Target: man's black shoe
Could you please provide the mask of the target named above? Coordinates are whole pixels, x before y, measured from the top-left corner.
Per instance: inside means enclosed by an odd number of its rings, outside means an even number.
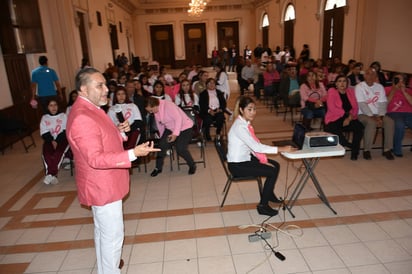
[[[125,260],[121,259],[119,265],[119,269],[122,269],[124,265],[124,261]]]
[[[196,165],[194,165],[190,167],[188,173],[190,175],[191,175],[195,174],[196,170]]]
[[[390,150],[386,151],[383,153],[383,156],[385,156],[387,160],[394,160],[394,157]]]
[[[163,171],[161,170],[156,168],[151,172],[150,176],[151,174],[151,177],[155,177]]]
[[[257,205],[257,210],[260,215],[275,216],[278,214],[278,211],[272,208],[268,205],[264,205],[261,204]]]
[[[371,158],[372,160],[371,155],[369,151],[364,151],[363,154],[363,158],[366,160],[371,160]]]

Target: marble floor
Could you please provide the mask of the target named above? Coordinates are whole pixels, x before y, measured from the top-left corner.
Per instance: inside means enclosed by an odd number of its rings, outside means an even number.
[[[389,161],[382,156],[379,148],[372,151],[372,160],[351,161],[348,156],[322,159],[316,168],[316,174],[337,215],[322,203],[312,182],[308,182],[292,210],[296,218],[280,208],[280,214],[269,219],[257,214],[255,207],[259,197],[255,182],[239,182],[232,185],[224,207],[219,207],[226,178],[212,142],[206,144],[206,168],[199,164],[195,175],[189,177],[187,165],[177,168],[176,161],[172,161],[173,171],[169,169],[170,163],[166,160],[163,172],[154,178],[149,176],[155,161],[147,163],[148,172],[135,168],[131,176],[130,193],[124,201],[125,238],[122,258],[126,261],[121,273],[138,274],[174,273],[178,274],[271,273],[412,273],[412,153],[408,147],[404,147],[404,157]],[[44,173],[40,157],[41,145],[39,133],[35,131],[37,147],[25,153],[19,142],[0,156],[0,273],[71,273],[82,274],[97,273],[93,236],[93,224],[90,210],[79,205],[76,195],[75,181],[69,170],[60,169],[58,185],[44,185],[42,181]],[[289,116],[285,122],[282,114],[275,115],[263,102],[258,102],[258,115],[255,122],[256,135],[265,143],[270,144],[274,140],[290,138],[292,130]],[[303,170],[300,161],[289,161],[280,155],[270,155],[282,165],[275,191],[279,196],[288,198]],[[249,236],[260,230],[262,223],[268,232],[266,240],[249,241]],[[231,107],[237,95],[235,77],[231,74],[232,95],[229,103]],[[282,261],[275,256],[270,247],[287,258]],[[195,158],[199,156],[199,150],[194,144],[191,148]],[[412,144],[412,134],[408,132],[404,143]]]

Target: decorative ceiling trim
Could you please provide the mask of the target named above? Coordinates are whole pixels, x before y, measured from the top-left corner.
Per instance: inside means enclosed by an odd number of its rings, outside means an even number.
[[[137,8],[133,3],[128,0],[111,0],[114,4],[121,8],[125,11],[129,13],[133,13],[136,9]]]

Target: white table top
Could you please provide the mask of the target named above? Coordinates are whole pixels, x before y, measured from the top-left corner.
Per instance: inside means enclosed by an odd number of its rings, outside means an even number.
[[[311,158],[330,157],[337,156],[341,156],[345,155],[345,148],[340,145],[336,145],[338,146],[328,147],[306,148],[305,147],[301,150],[294,151],[292,152],[281,152],[281,154],[285,157],[289,159],[296,159]]]

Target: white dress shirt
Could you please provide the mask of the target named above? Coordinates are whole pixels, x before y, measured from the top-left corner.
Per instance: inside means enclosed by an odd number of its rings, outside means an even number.
[[[256,141],[252,136],[248,128],[249,123],[243,117],[239,115],[232,125],[229,131],[228,136],[228,145],[227,162],[246,162],[251,160],[251,153],[256,152],[261,153],[274,154],[278,154],[278,148],[274,146],[265,145]]]

